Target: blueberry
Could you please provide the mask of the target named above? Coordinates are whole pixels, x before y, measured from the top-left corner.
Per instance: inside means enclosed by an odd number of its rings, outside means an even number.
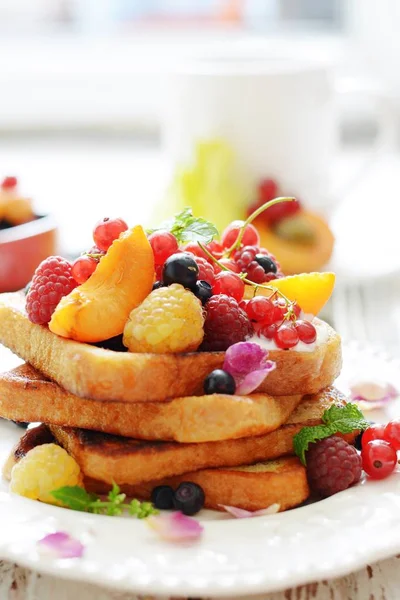
[[[169,257],[164,265],[162,278],[166,286],[176,283],[180,284],[185,287],[190,289],[194,289],[198,277],[199,269],[195,260],[189,254],[177,253]]]
[[[176,509],[181,511],[184,515],[190,516],[195,514],[203,508],[205,499],[205,495],[203,489],[198,485],[192,482],[182,482],[178,487],[174,495],[174,505]]]
[[[262,267],[266,274],[271,273],[277,273],[277,267],[274,261],[268,256],[260,254],[255,255],[255,261]]]
[[[357,450],[361,451],[362,449],[362,438],[363,432],[360,432],[356,437],[354,441],[354,446]]]
[[[205,305],[212,295],[212,287],[207,281],[201,280],[196,282],[196,285],[194,289],[194,293],[199,300],[201,301],[203,305]]]
[[[224,394],[234,394],[236,390],[236,386],[234,378],[227,372],[221,369],[217,369],[213,371],[205,378],[203,386],[205,394],[221,393]]]
[[[29,426],[30,423],[28,422],[21,422],[13,421],[17,426],[25,429]]]
[[[156,487],[152,490],[151,497],[151,501],[157,509],[162,510],[166,510],[174,508],[174,490],[169,486],[165,485],[161,485]]]
[[[164,287],[164,283],[161,281],[157,281],[153,284],[152,291],[153,291],[160,288]]]

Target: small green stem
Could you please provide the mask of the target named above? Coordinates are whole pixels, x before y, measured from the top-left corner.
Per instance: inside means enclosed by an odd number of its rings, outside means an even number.
[[[262,205],[257,209],[248,217],[239,231],[238,237],[232,246],[226,252],[229,258],[234,250],[240,247],[244,234],[246,227],[255,219],[266,210],[272,206],[279,203],[293,201],[297,200],[293,197],[279,197],[269,201]]]

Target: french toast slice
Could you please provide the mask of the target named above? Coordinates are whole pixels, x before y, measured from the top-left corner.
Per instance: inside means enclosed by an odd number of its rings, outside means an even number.
[[[281,426],[301,401],[302,395],[273,397],[265,394],[255,394],[244,396],[217,394],[179,398],[166,402],[131,403],[89,400],[80,398],[66,391],[55,383],[48,380],[32,367],[27,364],[0,375],[0,417],[16,421],[41,422],[93,430],[140,439],[172,441],[194,443],[238,438],[264,434]]]
[[[320,424],[325,410],[334,404],[345,405],[345,397],[335,388],[331,387],[314,396],[306,397],[284,425],[277,430],[261,436],[196,444],[183,444],[172,442],[151,442],[119,437],[86,430],[50,425],[50,429],[58,443],[62,446],[73,456],[80,466],[85,476],[110,484],[114,481],[121,485],[129,484],[133,485],[202,469],[217,467],[231,467],[263,461],[293,454],[293,437],[302,427]]]
[[[108,350],[62,338],[54,334],[46,327],[31,323],[25,314],[25,299],[22,293],[0,294],[0,342],[62,387],[79,397],[110,401],[133,402],[159,402],[186,396],[201,395],[204,378],[214,369],[223,367],[224,352],[199,352],[183,354],[141,354]],[[316,319],[315,324],[326,329],[326,340],[309,353],[292,350],[274,350],[269,353],[269,358],[276,362],[277,368],[269,374],[256,391],[274,396],[314,394],[331,385],[341,370],[341,338],[328,324]]]
[[[298,505],[307,499],[309,495],[309,490],[305,469],[296,457],[285,457],[248,466],[202,470],[159,481],[154,481],[134,486],[122,485],[121,490],[129,496],[144,499],[149,499],[153,488],[157,485],[165,484],[175,487],[183,481],[191,481],[200,484],[205,493],[205,508],[221,510],[221,505],[228,505],[253,511],[265,508],[275,503],[279,504],[279,510],[283,511]],[[41,425],[28,430],[21,438],[12,451],[3,469],[3,476],[9,480],[12,468],[28,451],[41,444],[54,442],[54,438],[46,425]],[[107,493],[110,488],[109,484],[85,477],[84,485],[87,490],[99,494]]]

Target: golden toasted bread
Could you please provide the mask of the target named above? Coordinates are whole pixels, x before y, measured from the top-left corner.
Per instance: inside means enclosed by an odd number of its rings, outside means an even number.
[[[201,442],[240,438],[267,433],[281,426],[301,401],[302,396],[280,396],[275,398],[265,394],[254,394],[247,396],[236,396],[218,394],[180,398],[160,403],[130,403],[89,400],[82,399],[67,392],[55,383],[48,380],[32,367],[27,364],[0,375],[0,417],[18,421],[41,422],[93,430],[141,439],[186,442]]]
[[[196,444],[183,444],[172,442],[151,442],[134,440],[86,430],[50,425],[50,429],[59,444],[63,446],[78,462],[83,472],[87,476],[110,484],[114,481],[121,485],[128,484],[135,485],[140,483],[207,468],[244,465],[293,454],[293,437],[302,427],[319,424],[324,411],[333,404],[345,404],[345,398],[336,388],[330,388],[314,396],[305,398],[299,407],[282,427],[270,433],[255,437]],[[300,409],[300,416],[295,413]]]
[[[309,491],[305,469],[296,457],[287,457],[272,461],[268,461],[248,466],[230,468],[210,469],[184,474],[180,476],[159,481],[154,481],[134,486],[122,485],[121,490],[129,496],[145,499],[149,499],[153,488],[163,484],[175,487],[183,481],[191,481],[200,484],[205,493],[205,506],[212,509],[221,510],[221,505],[228,505],[250,510],[259,510],[276,503],[280,506],[279,510],[282,511],[298,505],[308,498]],[[9,457],[3,469],[3,475],[6,479],[10,479],[12,467],[30,450],[38,445],[55,441],[47,425],[40,425],[27,431],[14,448]],[[89,491],[101,494],[107,493],[111,486],[103,482],[85,477],[84,482],[85,488]]]
[[[201,395],[204,378],[214,369],[222,367],[225,353],[202,352],[183,354],[140,354],[107,350],[56,336],[47,327],[34,324],[28,320],[24,307],[25,300],[21,293],[0,295],[0,342],[68,391],[80,397],[107,401],[140,402],[163,401],[184,396]],[[276,362],[277,368],[266,378],[256,391],[274,396],[285,395],[302,395],[316,393],[333,383],[341,369],[341,349],[340,336],[325,323],[328,338],[311,352],[300,352],[292,350],[270,351],[269,358]]]

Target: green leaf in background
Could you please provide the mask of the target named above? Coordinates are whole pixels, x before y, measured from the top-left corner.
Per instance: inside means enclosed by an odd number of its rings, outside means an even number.
[[[73,510],[87,512],[91,504],[95,501],[97,497],[95,494],[91,494],[87,492],[80,486],[65,486],[51,492],[52,496],[63,503],[63,505]]]

